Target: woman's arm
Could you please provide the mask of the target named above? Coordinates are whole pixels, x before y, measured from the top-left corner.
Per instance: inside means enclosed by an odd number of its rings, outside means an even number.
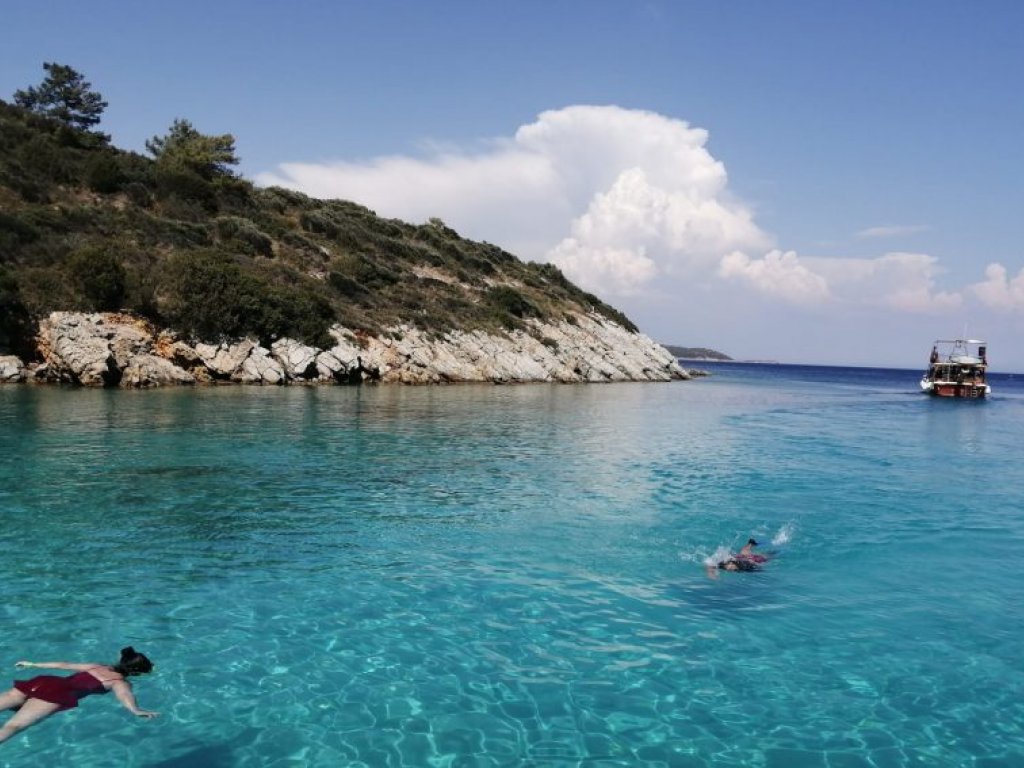
[[[41,662],[19,661],[14,665],[18,668],[36,668],[59,669],[81,671],[97,667],[98,666],[104,666],[93,663],[84,663],[86,664],[63,662]]]
[[[129,683],[123,680],[119,680],[112,683],[110,688],[118,699],[128,711],[137,716],[149,719],[158,716],[159,713],[140,709],[137,705],[133,692]]]

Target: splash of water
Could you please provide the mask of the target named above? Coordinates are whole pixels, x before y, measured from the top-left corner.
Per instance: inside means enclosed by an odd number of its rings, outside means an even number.
[[[786,522],[775,535],[772,540],[772,545],[777,546],[788,544],[791,540],[795,531],[795,524],[791,522]]]
[[[719,546],[712,554],[704,559],[703,564],[709,566],[717,566],[718,563],[730,559],[732,556],[732,552],[728,546]]]

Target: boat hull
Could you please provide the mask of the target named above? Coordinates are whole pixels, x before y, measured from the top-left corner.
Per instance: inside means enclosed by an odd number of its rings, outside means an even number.
[[[935,397],[973,399],[985,398],[990,392],[989,386],[985,384],[954,383],[940,382],[929,382],[927,386],[922,382],[922,389],[928,394]]]

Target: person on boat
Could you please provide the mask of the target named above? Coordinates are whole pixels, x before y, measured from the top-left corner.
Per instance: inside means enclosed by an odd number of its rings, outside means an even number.
[[[94,663],[47,662],[18,661],[15,666],[19,668],[34,668],[72,670],[76,673],[68,676],[40,675],[27,680],[16,680],[13,687],[0,695],[0,710],[16,710],[15,714],[0,728],[0,742],[4,742],[19,732],[45,719],[56,712],[77,707],[79,700],[87,696],[112,691],[124,707],[134,715],[148,719],[156,717],[159,713],[138,708],[128,677],[147,673],[154,669],[151,660],[131,647],[122,649],[119,662],[109,665]]]

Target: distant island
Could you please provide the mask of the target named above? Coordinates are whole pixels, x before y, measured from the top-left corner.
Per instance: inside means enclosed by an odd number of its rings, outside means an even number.
[[[690,360],[731,361],[734,359],[721,352],[712,349],[699,347],[695,348],[671,345],[662,345],[675,357]]]
[[[663,380],[689,378],[669,352],[642,334],[623,313],[568,280],[554,264],[525,262],[496,245],[464,239],[438,218],[415,224],[383,217],[355,202],[316,199],[284,188],[259,188],[238,175],[234,136],[201,134],[188,120],[176,119],[166,132],[146,142],[148,156],[118,149],[96,127],[107,104],[73,68],[48,62],[43,83],[14,93],[14,104],[0,100],[0,381],[56,382],[100,386],[149,386],[214,381],[260,383],[356,383],[366,380],[403,383]]]

